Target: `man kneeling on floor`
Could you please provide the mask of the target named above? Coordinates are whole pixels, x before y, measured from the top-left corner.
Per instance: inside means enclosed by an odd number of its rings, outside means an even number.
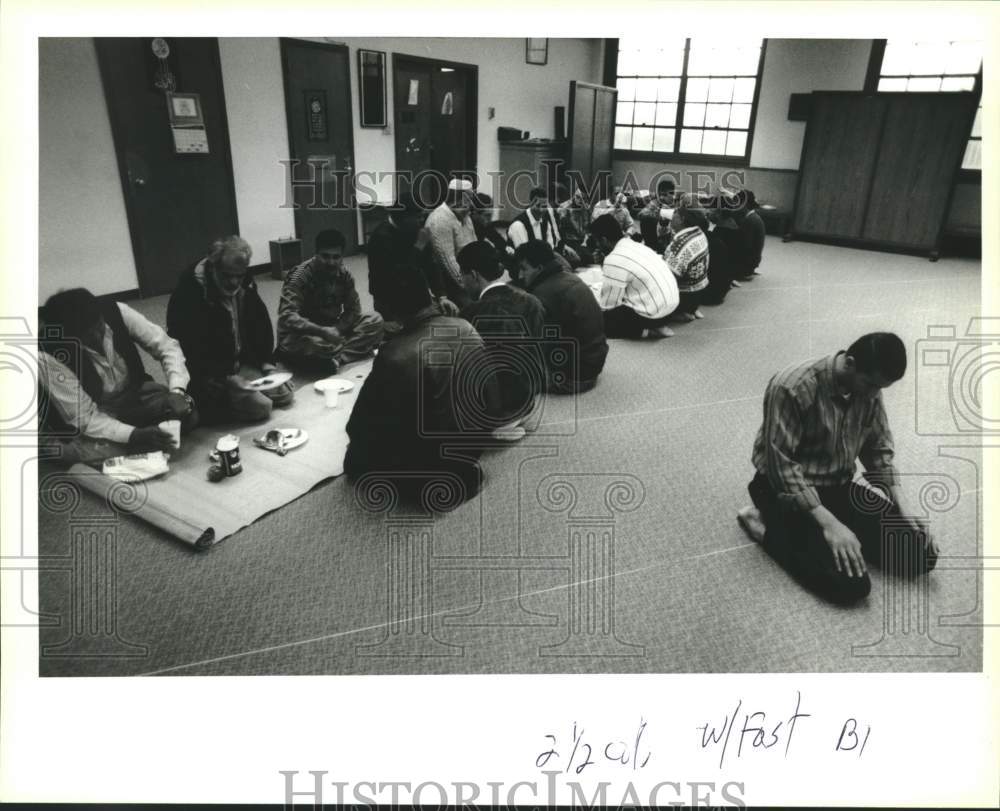
[[[666,324],[680,302],[677,282],[663,258],[648,247],[625,236],[615,218],[606,213],[589,225],[596,247],[603,256],[602,271],[604,279],[601,295],[605,332],[608,338],[672,337],[673,332]]]
[[[127,452],[172,449],[171,434],[157,427],[157,423],[180,419],[183,432],[192,429],[198,421],[193,401],[186,393],[189,377],[181,347],[159,327],[125,304],[110,302],[103,304],[87,290],[79,288],[55,293],[39,312],[43,338],[39,339],[40,424],[41,446],[59,452],[61,462],[90,462]],[[138,351],[140,347],[161,364],[167,384],[156,383],[145,371]],[[124,448],[110,447],[101,443],[116,443]]]
[[[903,377],[907,363],[905,346],[896,334],[880,332],[863,335],[846,350],[784,370],[771,379],[764,395],[764,418],[754,446],[753,462],[757,472],[748,488],[755,507],[742,509],[737,518],[746,532],[803,584],[834,603],[849,604],[868,596],[871,586],[865,561],[880,565],[892,574],[908,576],[922,575],[935,567],[938,549],[928,532],[909,517],[893,466],[894,446],[880,391]],[[912,533],[893,532],[883,540],[882,519],[910,523]],[[853,481],[856,458],[865,467],[864,481]]]
[[[421,276],[400,277],[388,295],[388,302],[403,324],[403,329],[382,347],[360,391],[346,427],[349,443],[343,466],[349,480],[389,484],[404,500],[427,499],[432,489],[444,498],[435,502],[435,510],[450,509],[479,493],[482,472],[477,461],[490,435],[482,417],[494,420],[500,409],[494,376],[482,372],[489,365],[482,340],[466,320],[441,314]]]
[[[546,377],[541,345],[544,322],[544,308],[536,297],[512,286],[499,254],[490,242],[478,241],[465,246],[458,255],[459,265],[467,278],[466,287],[475,298],[462,312],[462,317],[468,320],[485,341],[487,354],[493,362],[500,396],[500,425],[493,430],[493,438],[506,441],[519,441],[534,425],[536,414],[536,400],[545,389]]]
[[[191,378],[190,389],[205,423],[266,420],[274,407],[287,407],[293,402],[294,393],[289,383],[262,392],[248,387],[256,372],[266,376],[278,370],[274,360],[274,334],[270,317],[248,269],[252,251],[248,243],[237,235],[215,242],[208,256],[183,273],[169,301],[167,312],[167,332],[178,340],[187,359]]]
[[[377,313],[362,315],[360,301],[353,278],[342,263],[346,241],[342,233],[333,228],[319,233],[315,240],[315,256],[289,272],[283,284],[278,312],[278,340],[280,357],[288,364],[324,374],[335,374],[341,365],[368,358],[383,338],[383,320]]]

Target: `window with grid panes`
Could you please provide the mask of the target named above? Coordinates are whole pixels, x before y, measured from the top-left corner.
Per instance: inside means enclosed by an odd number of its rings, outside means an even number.
[[[975,92],[982,65],[982,43],[978,41],[945,40],[933,41],[887,40],[879,72],[877,90],[881,92]],[[981,105],[976,115],[962,164],[962,169],[981,171]]]
[[[618,103],[615,126],[615,149],[697,156],[722,156],[739,159],[747,159],[755,95],[760,72],[763,40],[750,40],[737,45],[723,45],[713,39],[646,39],[625,37],[618,41],[617,79]]]

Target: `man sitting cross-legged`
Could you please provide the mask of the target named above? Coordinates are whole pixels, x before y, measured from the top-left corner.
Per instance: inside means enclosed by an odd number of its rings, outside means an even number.
[[[412,501],[433,481],[443,485],[448,508],[478,494],[482,478],[478,458],[489,441],[488,423],[499,413],[498,393],[492,375],[481,374],[489,368],[482,340],[466,320],[441,314],[421,277],[412,275],[399,278],[388,295],[388,304],[401,319],[403,329],[381,348],[359,393],[346,428],[350,442],[343,465],[349,481],[361,479],[385,483],[396,489],[400,496]]]
[[[180,420],[183,432],[195,427],[198,417],[192,399],[186,393],[189,377],[181,347],[159,327],[125,304],[100,301],[86,289],[78,288],[55,293],[38,312],[42,329],[38,358],[40,393],[40,446],[59,453],[61,462],[91,462],[125,452],[126,448],[102,447],[101,441],[128,447],[128,451],[171,450],[171,435],[156,426],[161,421]],[[161,364],[167,385],[154,382],[144,369],[139,352],[140,347]]]
[[[273,407],[291,406],[295,393],[289,383],[262,392],[246,387],[256,372],[267,375],[277,370],[274,360],[274,337],[271,319],[248,269],[252,250],[248,243],[237,235],[214,242],[209,255],[182,274],[167,306],[167,332],[178,340],[188,361],[191,378],[190,389],[205,423],[267,420]]]
[[[764,397],[764,418],[753,448],[753,463],[757,472],[748,489],[755,507],[741,510],[737,519],[746,532],[803,584],[835,603],[853,603],[869,595],[871,584],[866,568],[866,559],[898,575],[922,575],[934,568],[939,550],[931,537],[908,516],[893,463],[894,447],[880,391],[903,377],[906,367],[906,350],[901,340],[892,333],[877,332],[862,336],[846,350],[786,369],[770,379]],[[854,480],[857,459],[864,466],[866,481],[880,489],[874,490]],[[883,534],[883,519],[889,518],[897,531]],[[909,534],[897,525],[910,523]]]
[[[484,340],[488,357],[494,361],[495,373],[500,395],[501,425],[493,430],[493,438],[514,442],[522,438],[535,410],[535,401],[545,389],[545,370],[540,344],[544,323],[544,308],[536,297],[510,285],[510,279],[495,249],[490,243],[478,241],[463,248],[458,257],[461,268],[469,280],[466,286],[476,298],[462,311],[462,316],[471,323]]]
[[[343,265],[343,257],[346,241],[342,233],[333,228],[319,232],[316,238],[314,256],[289,272],[283,284],[278,312],[278,344],[281,358],[290,365],[325,374],[335,374],[341,365],[369,357],[383,338],[383,320],[377,313],[362,315],[360,300],[353,278]]]
[[[544,309],[546,325],[555,329],[557,337],[543,339],[543,350],[548,376],[547,391],[557,394],[570,394],[586,392],[594,387],[604,366],[608,351],[601,308],[589,286],[567,267],[565,260],[555,254],[546,242],[535,240],[521,245],[515,252],[518,269],[517,284],[540,301]]]
[[[679,303],[678,286],[664,259],[649,248],[624,236],[618,223],[612,215],[604,214],[589,226],[597,249],[604,256],[602,270],[604,279],[601,294],[601,306],[604,312],[605,334],[611,338],[669,337],[674,333],[665,325]]]

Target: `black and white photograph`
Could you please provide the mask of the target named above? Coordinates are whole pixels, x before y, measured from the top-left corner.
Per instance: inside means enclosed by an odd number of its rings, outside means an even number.
[[[988,4],[833,4],[649,3],[603,9],[549,5],[450,14],[445,6],[301,5],[286,16],[261,3],[236,21],[219,4],[152,17],[106,4],[88,26],[79,12],[57,23],[20,2],[5,13],[4,107],[38,130],[4,187],[7,232],[0,360],[3,527],[3,801],[532,805],[980,805],[997,798],[995,548],[988,512],[1000,421],[996,228],[996,94],[992,75],[1000,17]],[[149,737],[165,758],[186,744],[202,757],[224,750],[216,775],[200,764],[166,787],[134,759]],[[46,725],[67,780],[46,784],[37,736]],[[87,734],[126,751],[124,770],[87,752]]]

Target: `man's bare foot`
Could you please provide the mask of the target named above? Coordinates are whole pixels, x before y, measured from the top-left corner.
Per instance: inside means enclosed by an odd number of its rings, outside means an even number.
[[[759,511],[754,507],[745,507],[739,511],[737,517],[739,525],[752,540],[757,543],[761,543],[765,537],[766,527]]]
[[[663,326],[652,328],[647,328],[644,334],[650,338],[657,339],[671,337],[675,334],[669,327]]]
[[[705,317],[703,312],[699,308],[694,311],[693,315],[694,315],[696,319],[702,319]]]

